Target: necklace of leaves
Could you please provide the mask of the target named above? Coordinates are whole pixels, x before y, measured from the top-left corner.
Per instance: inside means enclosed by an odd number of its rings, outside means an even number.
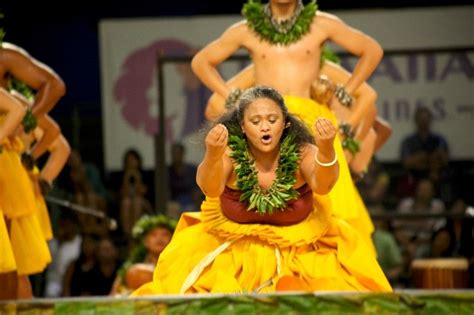
[[[28,101],[33,101],[35,97],[35,94],[32,89],[28,87],[25,83],[13,77],[9,77],[8,83],[8,87],[7,87],[9,91],[14,90],[18,92],[25,97]],[[22,123],[25,133],[29,133],[33,131],[37,126],[37,119],[33,114],[31,108],[28,108],[24,117],[23,118]]]
[[[255,162],[251,157],[248,149],[247,142],[242,136],[234,135],[229,136],[229,146],[232,150],[230,157],[233,159],[236,165],[235,169],[237,177],[237,186],[242,192],[240,201],[248,204],[247,211],[254,211],[262,215],[269,213],[270,214],[276,210],[285,211],[288,201],[298,198],[299,192],[292,187],[296,181],[295,173],[298,167],[299,153],[298,145],[294,142],[295,136],[290,132],[283,140],[280,145],[280,150],[279,163],[276,172],[276,177],[269,189],[262,189],[259,184]]]
[[[312,22],[317,10],[317,5],[315,0],[310,1],[307,5],[303,5],[301,0],[298,1],[298,4],[293,15],[288,20],[278,21],[272,16],[270,5],[268,4],[264,5],[258,0],[250,0],[243,6],[242,13],[246,19],[249,26],[252,29],[263,39],[273,44],[288,45],[301,39],[309,30]]]

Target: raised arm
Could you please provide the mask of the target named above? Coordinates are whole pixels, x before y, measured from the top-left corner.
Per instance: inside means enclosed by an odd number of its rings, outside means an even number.
[[[242,45],[247,31],[247,27],[244,22],[241,22],[232,26],[223,33],[220,37],[209,44],[197,53],[194,57],[191,64],[193,71],[196,75],[212,92],[217,93],[224,99],[230,94],[231,90],[226,84],[216,67],[223,62],[238,50]]]
[[[198,185],[206,196],[213,197],[217,197],[221,195],[224,190],[227,181],[232,171],[232,163],[226,152],[228,136],[228,131],[224,125],[219,124],[211,129],[205,139],[206,149],[205,155],[203,160],[199,166],[197,172],[196,180]]]
[[[0,146],[3,139],[4,139],[12,134],[21,122],[26,112],[26,110],[20,102],[13,97],[4,89],[0,87],[0,114],[6,113],[5,118],[2,124],[0,124]]]
[[[231,90],[235,89],[239,89],[244,90],[249,88],[255,85],[255,71],[253,63],[252,63],[240,72],[225,83]],[[225,104],[225,99],[219,93],[214,93],[210,98],[207,104],[205,115],[208,120],[212,121],[216,120],[226,111]]]
[[[329,193],[339,177],[339,167],[336,154],[334,148],[334,139],[336,135],[336,129],[328,119],[321,118],[316,121],[314,126],[316,143],[317,147],[310,145],[305,146],[301,153],[301,160],[300,169],[304,179],[315,193],[323,195]]]
[[[0,52],[0,64],[15,78],[23,82],[36,91],[35,100],[33,106],[33,114],[38,117],[50,111],[65,93],[65,85],[63,81],[54,71],[44,64],[36,60],[25,51],[17,46],[9,43],[3,43]]]
[[[363,82],[354,92],[352,95],[355,101],[352,106],[351,115],[347,122],[355,129],[358,129],[356,135],[355,134],[356,139],[360,141],[365,138],[373,124],[377,113],[377,109],[375,103],[377,99],[377,94],[373,88],[367,83]],[[325,75],[335,84],[343,84],[349,80],[351,76],[350,73],[340,66],[330,61],[325,61],[320,73]]]
[[[353,94],[358,87],[369,78],[381,60],[383,55],[383,51],[380,45],[371,37],[355,29],[350,27],[334,15],[323,13],[318,11],[317,20],[318,18],[318,25],[326,32],[328,39],[347,50],[349,52],[359,57],[359,61],[357,63],[352,75],[345,84],[345,88],[348,93]]]

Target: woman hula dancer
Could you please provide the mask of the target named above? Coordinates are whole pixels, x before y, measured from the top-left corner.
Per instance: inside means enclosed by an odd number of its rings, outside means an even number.
[[[318,119],[314,124],[314,139],[301,121],[289,114],[280,93],[270,87],[258,86],[243,92],[235,109],[223,117],[207,134],[205,157],[198,169],[197,180],[198,184],[207,197],[201,208],[201,213],[184,214],[179,222],[172,241],[160,256],[152,281],[135,291],[134,295],[214,292],[224,293],[237,292],[269,292],[289,290],[314,291],[322,290],[353,291],[392,291],[389,284],[366,243],[362,241],[358,233],[345,222],[331,215],[331,204],[327,196],[338,177],[338,157],[335,152],[333,142],[337,132],[332,123],[326,119]]]

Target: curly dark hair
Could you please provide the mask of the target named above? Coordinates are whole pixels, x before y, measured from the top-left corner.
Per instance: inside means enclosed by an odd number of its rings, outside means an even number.
[[[281,141],[290,133],[295,134],[295,140],[299,147],[304,144],[316,144],[313,137],[303,122],[298,118],[289,113],[283,98],[279,92],[273,88],[266,86],[255,86],[244,91],[240,96],[236,108],[223,115],[218,121],[213,124],[210,128],[218,124],[223,124],[229,131],[229,135],[237,135],[245,138],[245,136],[241,128],[245,111],[255,100],[262,98],[266,98],[275,102],[281,110],[284,118],[285,123],[287,126],[284,130]]]

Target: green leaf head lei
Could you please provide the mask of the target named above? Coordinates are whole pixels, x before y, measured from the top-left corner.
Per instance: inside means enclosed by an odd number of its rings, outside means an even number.
[[[137,243],[135,247],[133,248],[129,257],[122,266],[118,272],[121,279],[124,284],[125,280],[125,276],[127,271],[129,267],[136,263],[142,262],[145,260],[147,253],[144,243],[145,236],[151,231],[156,228],[164,228],[168,230],[173,233],[177,223],[175,220],[171,219],[164,215],[160,214],[158,215],[144,215],[137,221],[133,227],[132,232],[132,236]]]

